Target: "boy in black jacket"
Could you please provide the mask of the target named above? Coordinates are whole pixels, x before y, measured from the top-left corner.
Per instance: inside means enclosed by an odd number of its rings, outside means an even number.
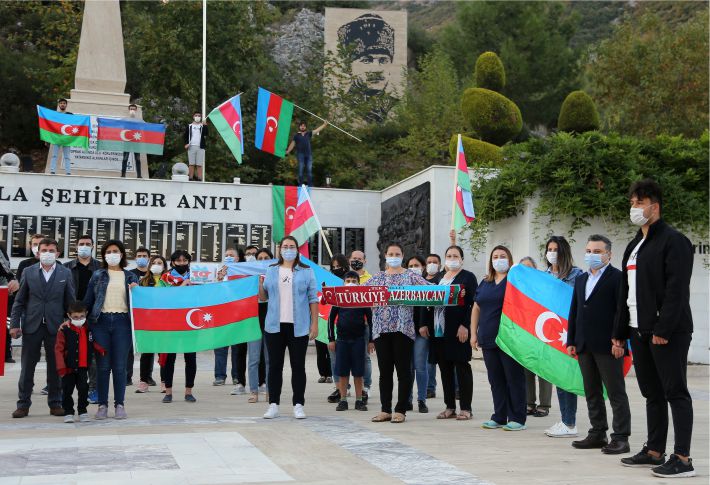
[[[371,339],[371,332],[367,332],[372,320],[372,308],[342,308],[333,306],[330,313],[328,326],[329,350],[336,352],[335,372],[339,376],[338,387],[340,394],[340,401],[336,408],[337,412],[349,409],[346,395],[349,376],[352,372],[356,394],[355,410],[367,411],[367,407],[363,399],[363,378],[365,366],[365,348],[366,344],[368,353],[372,353],[374,349],[374,344]],[[348,271],[344,276],[345,286],[352,286],[359,285],[359,275],[353,271]],[[337,341],[335,335],[335,326],[337,318]]]
[[[72,398],[75,387],[78,393],[78,401],[77,405],[80,422],[91,421],[87,412],[88,398],[88,368],[93,350],[104,356],[105,351],[98,343],[94,342],[91,334],[85,325],[87,313],[85,305],[79,300],[69,305],[67,314],[69,319],[62,324],[57,334],[55,345],[55,354],[57,370],[62,380],[64,419],[64,423],[74,423],[74,402]]]

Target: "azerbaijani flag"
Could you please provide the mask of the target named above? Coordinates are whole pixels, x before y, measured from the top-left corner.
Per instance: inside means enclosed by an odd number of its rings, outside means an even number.
[[[102,151],[130,152],[162,155],[163,151],[165,135],[165,124],[148,123],[136,120],[103,118],[99,117],[97,121],[98,128],[97,141],[97,150]]]
[[[279,157],[284,157],[289,142],[290,128],[294,107],[293,103],[264,89],[259,87],[258,94],[255,139],[255,146],[259,149],[275,155]]]
[[[285,236],[290,234],[293,225],[293,221],[298,201],[298,187],[294,186],[272,186],[273,227],[272,232],[273,241],[277,243]]]
[[[249,277],[214,284],[160,288],[148,287],[136,287],[131,290],[131,307],[134,338],[136,352],[155,353],[176,353],[197,352],[261,339],[258,317],[258,277]]]
[[[310,236],[316,233],[320,230],[321,226],[314,211],[307,187],[304,184],[299,191],[298,200],[293,219],[289,235],[293,236],[301,245],[308,242]]]
[[[456,178],[455,207],[452,216],[452,228],[457,230],[466,225],[475,219],[475,214],[471,189],[471,183],[462,143],[461,135],[459,133],[458,140]]]
[[[244,151],[242,119],[240,100],[240,96],[236,95],[223,103],[214,109],[209,113],[208,117],[213,123],[239,164],[241,164]]]
[[[37,105],[39,125],[40,139],[49,143],[62,146],[70,146],[81,147],[87,150],[89,145],[90,127],[90,116],[63,113],[46,108]]]

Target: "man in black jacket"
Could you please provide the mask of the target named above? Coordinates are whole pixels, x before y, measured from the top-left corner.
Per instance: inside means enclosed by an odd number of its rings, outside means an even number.
[[[623,365],[624,350],[612,349],[611,341],[621,277],[621,271],[611,265],[611,241],[603,235],[591,235],[588,240],[585,257],[589,270],[576,279],[568,322],[567,350],[570,355],[577,356],[583,379],[589,417],[592,427],[585,439],[571,442],[573,447],[581,449],[601,448],[604,454],[620,454],[629,452],[628,438],[630,434],[630,410],[624,382]],[[604,386],[607,390],[613,413],[613,431],[611,435],[611,442],[607,444],[608,424],[604,399]]]
[[[641,229],[627,247],[622,260],[623,275],[613,336],[614,349],[622,348],[624,340],[630,337],[636,375],[641,392],[646,400],[648,442],[636,456],[622,459],[622,465],[637,467],[653,466],[652,475],[671,478],[693,476],[695,472],[689,457],[693,422],[692,400],[687,387],[687,357],[693,330],[693,324],[689,301],[693,256],[692,246],[689,239],[662,220],[662,191],[657,183],[648,179],[632,184],[630,191],[630,220]],[[668,404],[672,412],[675,442],[673,455],[664,463],[668,424]]]

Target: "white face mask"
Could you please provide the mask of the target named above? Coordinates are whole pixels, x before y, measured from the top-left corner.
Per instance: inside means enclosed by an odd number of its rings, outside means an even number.
[[[558,255],[557,251],[547,251],[546,256],[546,258],[550,264],[557,264],[558,259]]]
[[[248,262],[252,262],[256,261],[256,256],[254,255],[246,255],[245,257],[245,261]]]
[[[92,252],[92,247],[88,246],[79,246],[77,249],[77,253],[80,258],[87,258],[91,256]]]
[[[385,259],[388,266],[392,268],[397,268],[401,267],[403,258],[399,257],[386,257]]]
[[[410,268],[406,268],[411,272],[417,274],[421,274],[422,272],[422,268],[420,267],[408,267]]]
[[[129,116],[133,118],[134,117],[136,116],[136,111],[134,110],[130,110],[129,112]]]
[[[52,252],[44,252],[39,254],[40,263],[46,266],[50,266],[54,264],[56,260],[56,253]]]
[[[163,272],[163,265],[161,264],[153,264],[152,266],[151,264],[150,270],[153,275],[161,275]]]
[[[500,258],[492,261],[492,265],[495,271],[499,272],[500,273],[504,273],[508,271],[509,267],[509,262],[507,258]]]
[[[354,286],[358,286],[354,283],[345,283],[344,286],[348,286],[349,287]]]
[[[33,254],[35,258],[38,257],[39,247],[40,246],[36,245],[31,247],[32,254]]]
[[[71,319],[72,326],[73,325],[77,327],[80,327],[84,325],[86,321],[86,318],[80,318],[82,319],[74,320],[76,319]]]
[[[637,226],[642,226],[646,224],[650,219],[644,216],[644,208],[630,208],[630,219],[631,223]]]
[[[123,256],[119,253],[110,253],[105,255],[105,259],[107,264],[110,266],[118,266]]]
[[[194,116],[193,119],[195,123],[200,123],[201,121],[201,116]]]
[[[461,260],[451,259],[447,259],[445,265],[451,270],[455,270],[459,269],[462,265],[462,261]]]
[[[435,263],[431,263],[427,264],[426,269],[427,273],[432,276],[438,273],[439,271],[439,265]]]

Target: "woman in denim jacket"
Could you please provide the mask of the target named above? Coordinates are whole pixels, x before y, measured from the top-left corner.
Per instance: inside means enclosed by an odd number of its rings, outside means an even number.
[[[125,247],[120,240],[108,240],[101,249],[102,268],[94,272],[89,282],[86,294],[83,301],[89,311],[89,321],[94,340],[106,350],[106,354],[97,356],[97,372],[98,410],[94,419],[101,420],[108,418],[108,390],[110,374],[113,373],[115,419],[127,419],[124,402],[126,383],[126,366],[129,349],[132,344],[129,298],[129,290],[138,284],[138,276],[124,269],[127,265]]]
[[[286,236],[280,241],[278,261],[268,268],[265,276],[259,278],[259,300],[268,302],[264,336],[269,357],[268,373],[269,407],[263,418],[278,418],[285,351],[288,347],[292,376],[294,417],[301,419],[306,417],[303,409],[306,383],[305,358],[309,339],[315,338],[318,333],[318,306],[317,287],[314,273],[311,268],[300,262],[297,240],[291,236]]]

